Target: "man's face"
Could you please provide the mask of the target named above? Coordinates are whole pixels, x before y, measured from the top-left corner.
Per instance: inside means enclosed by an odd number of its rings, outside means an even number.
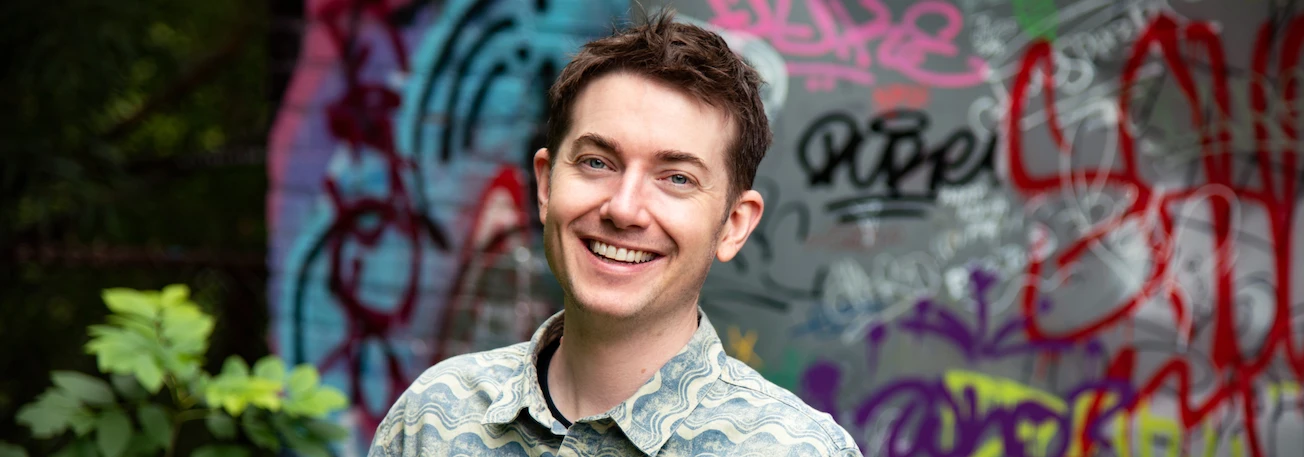
[[[737,252],[760,217],[762,206],[759,194],[750,190],[733,202],[727,200],[730,183],[725,158],[735,128],[723,112],[650,78],[617,72],[597,78],[582,89],[574,103],[571,127],[550,165],[548,149],[539,150],[534,160],[547,257],[552,271],[560,281],[570,304],[588,313],[616,318],[651,317],[695,305],[713,257],[728,262]]]

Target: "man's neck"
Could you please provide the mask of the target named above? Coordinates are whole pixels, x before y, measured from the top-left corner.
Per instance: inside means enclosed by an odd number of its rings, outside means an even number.
[[[565,316],[562,341],[550,364],[547,375],[551,399],[560,412],[570,421],[606,412],[629,398],[690,341],[698,326],[698,310],[695,306],[655,319],[632,322],[614,322],[580,312],[572,312],[569,306]]]

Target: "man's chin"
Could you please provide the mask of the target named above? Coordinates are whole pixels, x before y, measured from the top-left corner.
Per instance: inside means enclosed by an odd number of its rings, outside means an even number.
[[[636,298],[635,294],[617,294],[609,292],[600,294],[577,294],[571,299],[569,304],[585,314],[606,319],[619,320],[626,320],[636,318],[645,311],[646,305],[640,296]]]

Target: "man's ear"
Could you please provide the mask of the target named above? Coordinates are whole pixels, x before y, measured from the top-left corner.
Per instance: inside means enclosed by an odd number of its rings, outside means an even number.
[[[749,236],[758,224],[764,210],[764,202],[760,193],[754,190],[748,190],[739,196],[731,211],[727,216],[718,241],[716,258],[722,262],[729,262],[742,248]]]
[[[540,148],[536,153],[533,160],[533,166],[537,185],[537,197],[540,222],[546,223],[547,206],[550,186],[550,174],[551,170],[550,155],[550,151],[546,148]]]

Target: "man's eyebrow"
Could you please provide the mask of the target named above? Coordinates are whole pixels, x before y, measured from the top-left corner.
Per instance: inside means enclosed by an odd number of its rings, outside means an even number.
[[[585,146],[591,146],[618,155],[622,155],[619,144],[611,139],[595,133],[586,133],[574,139],[571,150],[576,153]],[[670,149],[657,151],[655,157],[658,162],[686,163],[704,170],[709,170],[704,160],[694,154],[688,152]]]
[[[704,171],[709,169],[704,161],[696,155],[688,152],[673,150],[663,150],[657,152],[656,157],[659,161],[677,163],[686,163],[697,167]]]
[[[577,152],[587,145],[609,152],[620,155],[620,149],[618,144],[610,139],[595,133],[585,133],[574,140],[571,148],[573,152]]]

